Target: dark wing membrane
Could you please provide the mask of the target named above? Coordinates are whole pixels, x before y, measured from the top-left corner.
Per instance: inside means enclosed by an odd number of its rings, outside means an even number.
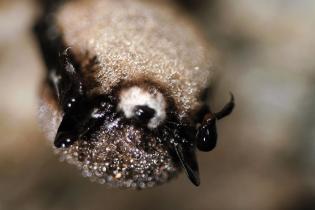
[[[58,68],[59,60],[59,53],[64,49],[63,43],[61,39],[61,35],[54,22],[54,14],[57,10],[61,3],[61,0],[42,0],[38,2],[41,4],[42,11],[42,15],[38,19],[36,23],[33,28],[33,31],[37,39],[40,48],[42,52],[42,55],[47,66],[47,70],[50,71]]]

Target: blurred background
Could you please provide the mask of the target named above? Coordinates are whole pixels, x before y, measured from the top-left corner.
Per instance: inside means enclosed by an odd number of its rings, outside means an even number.
[[[0,210],[22,209],[29,210],[112,209],[265,209],[315,209],[315,44],[315,1],[309,0],[237,0],[185,1],[185,7],[203,27],[212,43],[218,48],[222,56],[222,65],[213,86],[211,102],[214,109],[219,109],[228,99],[230,90],[236,95],[236,111],[229,117],[221,121],[218,126],[220,137],[218,146],[212,153],[198,153],[202,183],[200,187],[194,187],[183,174],[168,184],[155,188],[142,191],[111,189],[82,177],[75,167],[59,161],[57,156],[53,154],[51,147],[40,132],[36,116],[38,90],[44,67],[30,30],[36,14],[35,2],[31,0],[0,0],[0,174]]]

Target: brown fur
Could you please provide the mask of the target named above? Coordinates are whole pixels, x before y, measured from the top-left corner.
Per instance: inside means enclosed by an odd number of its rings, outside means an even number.
[[[88,55],[97,57],[99,67],[92,74],[89,69],[83,69],[83,73],[93,78],[99,85],[94,88],[93,92],[103,93],[108,92],[122,80],[139,80],[145,78],[158,82],[176,102],[181,117],[188,117],[189,113],[201,104],[199,97],[202,91],[208,87],[213,71],[213,60],[214,54],[209,52],[209,47],[200,32],[191,21],[180,13],[177,9],[161,3],[133,0],[93,0],[89,1],[79,1],[71,2],[64,6],[58,15],[58,25],[64,34],[65,43],[69,43],[71,48],[77,57],[83,57]]]

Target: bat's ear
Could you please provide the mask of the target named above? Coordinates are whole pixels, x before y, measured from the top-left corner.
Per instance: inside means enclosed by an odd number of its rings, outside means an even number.
[[[176,153],[180,161],[180,162],[186,173],[191,182],[196,186],[200,186],[199,170],[195,152],[195,148],[190,146],[191,145],[184,145],[178,144],[174,146],[175,148]]]
[[[81,121],[82,117],[74,115],[76,114],[74,113],[65,113],[62,120],[57,132],[55,139],[54,144],[57,148],[64,147],[68,147],[71,145],[80,138],[80,133],[82,133],[82,130],[86,130],[86,128],[82,128],[82,126],[83,126]]]
[[[78,98],[75,104],[65,112],[57,132],[54,143],[57,148],[63,147],[67,147],[71,145],[76,141],[87,135],[93,128],[98,127],[102,123],[104,118],[114,113],[115,108],[111,101],[105,96],[97,96],[99,97],[86,98],[88,97]]]
[[[196,142],[197,148],[201,151],[208,152],[212,150],[216,147],[217,142],[217,138],[216,119],[215,117],[211,112],[204,117],[206,118],[202,124],[197,130],[196,137]]]
[[[63,126],[63,125],[65,124],[62,120],[62,124],[60,126],[56,135],[54,142],[55,147],[59,148],[63,147],[64,148],[68,147],[74,143],[77,139],[78,137],[75,131],[62,131],[62,129],[59,129],[64,127]]]

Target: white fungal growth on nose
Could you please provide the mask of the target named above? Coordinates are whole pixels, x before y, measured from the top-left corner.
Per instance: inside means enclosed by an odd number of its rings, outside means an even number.
[[[137,86],[134,86],[127,89],[121,91],[119,98],[118,110],[119,110],[123,111],[126,117],[130,118],[134,117],[134,110],[136,106],[140,106],[145,105],[149,107],[154,110],[155,110],[155,114],[152,119],[148,122],[148,128],[153,129],[157,127],[163,122],[166,117],[166,102],[164,98],[163,94],[157,91],[153,93],[151,93]]]

